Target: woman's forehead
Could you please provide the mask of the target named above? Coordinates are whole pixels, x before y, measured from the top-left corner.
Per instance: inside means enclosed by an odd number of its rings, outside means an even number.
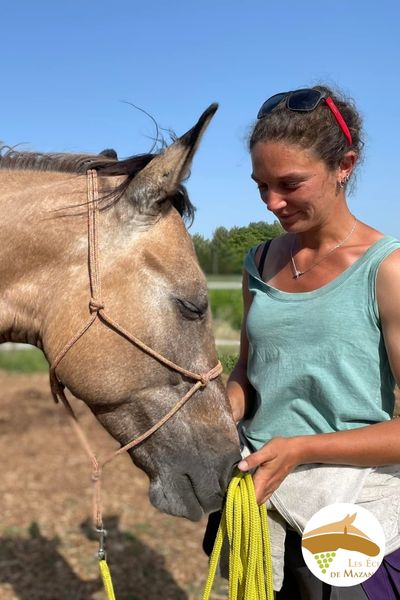
[[[259,142],[252,147],[251,155],[253,170],[252,178],[256,178],[260,175],[266,172],[272,173],[276,176],[285,176],[290,173],[296,173],[311,169],[315,170],[319,163],[322,168],[324,165],[323,161],[316,158],[312,151],[305,149],[298,145],[290,144],[282,142]]]

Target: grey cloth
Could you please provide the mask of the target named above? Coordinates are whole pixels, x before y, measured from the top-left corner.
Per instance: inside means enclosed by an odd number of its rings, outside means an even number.
[[[385,556],[400,547],[400,465],[393,465],[371,468],[338,465],[311,464],[299,466],[288,475],[271,497],[267,504],[273,570],[274,590],[281,590],[283,579],[285,536],[288,525],[301,535],[309,519],[322,508],[332,503],[348,503],[357,504],[370,511],[376,517],[384,532],[386,545]],[[242,439],[242,457],[248,456],[251,452]]]
[[[399,525],[400,507],[400,465],[395,465],[373,468],[364,468],[335,465],[314,464],[298,467],[293,473],[289,474],[271,498],[267,506],[268,510],[273,565],[274,589],[278,590],[282,587],[284,559],[284,546],[287,524],[301,535],[308,520],[318,511],[327,505],[339,502],[357,504],[370,511],[381,525],[385,535],[385,554],[389,554],[400,547],[400,529]]]

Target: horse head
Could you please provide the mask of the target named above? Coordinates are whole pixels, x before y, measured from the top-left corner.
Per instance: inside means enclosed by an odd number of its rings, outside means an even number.
[[[0,192],[3,229],[0,312],[3,322],[0,339],[33,343],[43,350],[58,380],[86,404],[106,429],[121,445],[125,445],[151,427],[189,392],[195,382],[190,374],[207,374],[217,363],[205,277],[198,263],[193,246],[181,215],[192,208],[183,184],[201,137],[217,107],[213,104],[200,118],[196,125],[159,154],[138,156],[122,161],[109,153],[98,156],[51,155],[9,152],[0,158]],[[240,458],[237,434],[222,381],[216,378],[198,389],[176,414],[141,444],[129,450],[132,461],[150,477],[150,501],[161,511],[195,520],[203,514],[220,507],[234,467]],[[98,196],[86,199],[88,169],[97,174]],[[86,207],[95,208],[95,226],[89,218],[89,243]],[[158,355],[154,355],[130,340],[127,332]]]

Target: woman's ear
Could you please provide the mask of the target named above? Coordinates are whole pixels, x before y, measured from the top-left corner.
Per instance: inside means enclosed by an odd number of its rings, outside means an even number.
[[[339,183],[344,180],[348,181],[353,171],[358,158],[357,154],[354,150],[350,150],[345,154],[340,163],[338,169],[338,181]]]

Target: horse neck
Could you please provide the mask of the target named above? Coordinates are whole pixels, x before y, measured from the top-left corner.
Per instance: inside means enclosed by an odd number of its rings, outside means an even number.
[[[62,277],[73,263],[80,246],[82,255],[85,238],[85,221],[83,217],[58,218],[56,210],[80,203],[85,202],[86,184],[85,177],[51,172],[0,171],[0,217],[2,224],[0,235],[0,342],[11,341],[30,343],[41,347],[42,333],[44,318]]]

